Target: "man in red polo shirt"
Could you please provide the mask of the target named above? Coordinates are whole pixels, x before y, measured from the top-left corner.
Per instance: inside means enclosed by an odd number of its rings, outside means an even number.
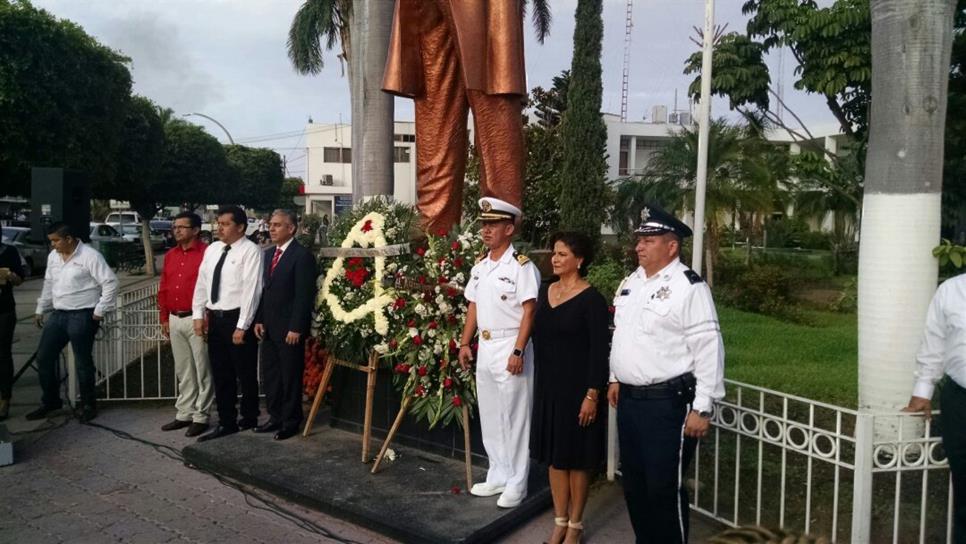
[[[201,219],[196,213],[185,212],[176,216],[172,227],[177,245],[165,254],[158,295],[161,328],[164,335],[170,339],[179,389],[179,395],[175,405],[177,412],[174,420],[162,426],[162,430],[169,431],[188,427],[185,436],[192,437],[202,434],[208,427],[209,412],[213,401],[213,392],[211,371],[205,339],[195,334],[192,317],[192,299],[199,270],[207,245],[198,238],[201,230]]]

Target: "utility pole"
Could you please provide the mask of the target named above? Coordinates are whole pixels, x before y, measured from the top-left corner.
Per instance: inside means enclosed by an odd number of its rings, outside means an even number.
[[[714,0],[705,0],[705,16],[703,36],[702,66],[700,103],[698,116],[699,128],[698,153],[695,189],[695,204],[693,252],[691,268],[700,274],[702,269],[704,246],[705,200],[707,181],[707,164],[709,141],[711,88],[712,70],[712,57],[715,32],[714,23]]]

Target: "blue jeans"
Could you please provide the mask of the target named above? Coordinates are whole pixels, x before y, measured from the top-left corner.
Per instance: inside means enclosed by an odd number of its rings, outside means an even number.
[[[99,327],[99,322],[93,319],[93,308],[77,310],[56,310],[50,314],[44,326],[38,349],[37,358],[42,395],[42,403],[45,407],[56,409],[62,406],[59,389],[60,381],[58,374],[60,354],[69,342],[73,351],[82,405],[95,406],[95,370],[92,353],[96,333]]]

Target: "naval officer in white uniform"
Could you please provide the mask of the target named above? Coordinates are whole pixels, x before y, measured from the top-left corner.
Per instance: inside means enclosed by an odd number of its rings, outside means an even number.
[[[486,197],[479,200],[482,239],[488,251],[473,267],[465,292],[469,305],[458,358],[465,369],[474,358],[469,345],[479,328],[479,343],[476,375],[482,438],[489,462],[486,481],[474,485],[470,491],[474,495],[484,497],[500,494],[497,505],[503,508],[517,507],[526,496],[529,464],[529,442],[532,398],[533,352],[530,337],[540,282],[540,274],[536,267],[526,256],[516,253],[511,242],[521,210],[502,200]]]
[[[676,544],[688,541],[688,499],[682,482],[698,440],[708,432],[714,401],[723,397],[724,351],[716,312],[710,290],[699,275],[679,260],[682,240],[692,234],[691,229],[672,215],[655,207],[645,207],[641,215],[642,222],[636,231],[638,240],[635,248],[640,266],[622,282],[615,296],[615,323],[610,362],[611,375],[608,396],[610,404],[617,407],[618,431],[624,492],[637,543]]]

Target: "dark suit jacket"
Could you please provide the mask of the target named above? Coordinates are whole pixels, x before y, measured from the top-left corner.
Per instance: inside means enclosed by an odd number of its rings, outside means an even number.
[[[314,306],[317,276],[315,258],[294,238],[291,243],[283,253],[273,273],[270,267],[277,247],[273,246],[264,251],[263,286],[259,307],[256,313],[255,322],[265,326],[268,337],[275,341],[282,341],[289,331],[301,333],[304,339],[310,331],[312,310]]]

